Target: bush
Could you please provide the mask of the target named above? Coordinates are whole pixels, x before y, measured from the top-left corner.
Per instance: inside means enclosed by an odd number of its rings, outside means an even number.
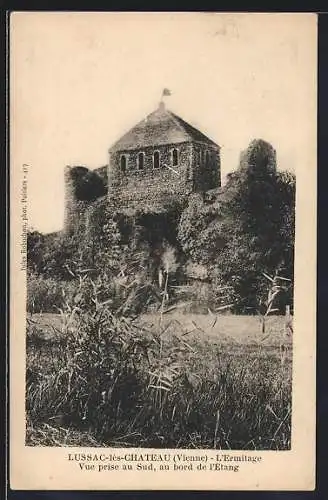
[[[44,276],[36,274],[28,274],[27,285],[27,310],[30,314],[44,312],[51,313],[58,312],[63,306],[66,300],[72,296],[75,286],[74,282],[69,282],[60,280],[53,278],[45,278]]]
[[[246,151],[242,153],[239,168],[228,176],[227,183],[218,194],[214,203],[210,203],[199,194],[190,195],[188,207],[183,212],[179,223],[178,234],[183,250],[193,261],[207,266],[212,277],[222,285],[227,285],[232,288],[231,300],[235,304],[234,313],[257,313],[266,297],[266,282],[262,272],[272,275],[278,272],[293,282],[294,241],[295,175],[276,171],[275,152],[271,145],[262,140],[253,140]],[[292,292],[286,295],[287,304],[292,305]]]
[[[88,249],[85,245],[81,245],[81,238],[78,234],[68,235],[58,232],[59,233],[44,234],[34,231],[27,234],[27,249],[28,271],[32,275],[36,274],[48,278],[55,278],[59,280],[73,280],[75,271],[83,266]]]

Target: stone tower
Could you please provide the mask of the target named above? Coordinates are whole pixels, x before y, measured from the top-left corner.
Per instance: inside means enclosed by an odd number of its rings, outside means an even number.
[[[87,215],[86,212],[88,207],[98,198],[105,195],[107,191],[106,175],[102,175],[95,171],[90,171],[87,167],[81,166],[73,166],[75,167],[66,166],[64,175],[65,187],[65,202],[64,225],[64,229],[65,233],[70,233],[74,231],[81,222],[81,219]]]
[[[152,209],[161,210],[161,206],[171,200],[183,200],[193,192],[201,192],[221,186],[220,163],[220,147],[201,132],[167,109],[162,101],[158,108],[124,135],[109,150],[109,167],[108,190],[109,201],[114,203],[118,207],[127,207],[135,209],[148,207]]]
[[[92,171],[83,166],[65,167],[65,222],[64,227],[66,234],[75,230],[87,215],[88,209],[97,198],[107,196],[108,204],[116,210],[134,214],[138,210],[161,213],[172,202],[185,202],[190,194],[196,192],[205,192],[221,186],[220,147],[200,131],[166,108],[162,101],[159,107],[120,138],[109,150],[109,163]]]

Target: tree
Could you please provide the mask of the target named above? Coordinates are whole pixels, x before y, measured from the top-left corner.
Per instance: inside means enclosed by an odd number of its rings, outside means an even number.
[[[270,144],[262,140],[254,140],[241,155],[239,168],[229,176],[225,187],[212,205],[207,205],[199,194],[192,198],[186,210],[182,214],[179,226],[179,235],[182,247],[192,259],[210,266],[212,276],[217,281],[231,286],[233,290],[232,299],[235,303],[237,312],[257,311],[267,294],[267,283],[262,273],[273,274],[280,270],[286,274],[286,278],[292,279],[294,238],[295,179],[293,175],[284,173],[276,173],[276,152]]]
[[[38,231],[33,230],[27,232],[27,264],[29,272],[34,272],[38,273],[42,270],[44,262],[43,262],[45,246],[45,239],[43,234]]]
[[[37,231],[33,231],[27,233],[27,252],[28,272],[41,275],[47,278],[50,277],[61,279],[72,279],[72,271],[76,266],[76,262],[78,255],[78,244],[79,238],[75,235],[67,236],[59,232],[57,233],[44,234]]]
[[[294,224],[293,220],[295,193],[295,184],[293,175],[277,173],[275,159],[275,151],[270,144],[262,140],[253,140],[241,157],[240,165],[235,174],[230,177],[226,186],[223,203],[227,214],[225,232],[228,240],[220,255],[225,265],[218,266],[219,275],[226,281],[233,282],[239,309],[243,311],[247,310],[256,311],[265,300],[267,285],[263,273],[274,274],[279,271],[287,273],[286,278],[292,278],[291,274],[293,266],[291,260],[294,244]]]

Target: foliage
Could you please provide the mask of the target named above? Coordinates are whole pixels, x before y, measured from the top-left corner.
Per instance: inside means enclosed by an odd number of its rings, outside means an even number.
[[[32,230],[27,232],[27,264],[29,272],[36,272],[40,273],[43,268],[43,264],[45,248],[45,239],[43,234],[37,231]]]
[[[236,312],[257,312],[265,299],[267,292],[267,284],[262,272],[270,274],[279,273],[293,281],[294,221],[295,189],[295,176],[284,172],[276,173],[275,162],[275,152],[271,145],[261,140],[254,140],[241,156],[239,168],[228,176],[228,182],[213,204],[206,204],[198,194],[190,199],[189,205],[182,215],[179,226],[179,238],[184,251],[196,262],[204,263],[209,267],[212,278],[222,285],[229,285],[233,291],[230,298],[235,304]],[[292,291],[284,298],[292,303]]]
[[[85,446],[92,441],[93,445],[174,448],[261,449],[286,449],[290,448],[291,376],[291,363],[282,364],[277,356],[253,348],[249,351],[237,347],[211,344],[204,339],[188,339],[177,322],[174,334],[169,334],[165,325],[154,326],[150,331],[130,316],[127,299],[114,306],[106,304],[107,282],[96,283],[84,277],[73,296],[67,302],[62,313],[63,328],[50,340],[45,340],[34,325],[27,333],[27,420],[29,424],[27,443],[37,445],[47,436],[47,445],[57,445],[63,441]],[[79,443],[77,436],[78,430],[81,434]]]
[[[215,202],[208,202],[202,193],[190,194],[188,204],[185,208],[180,204],[169,204],[161,214],[139,209],[132,217],[116,211],[109,206],[106,196],[84,207],[84,214],[76,231],[69,235],[59,233],[50,237],[36,232],[28,233],[28,268],[30,273],[61,280],[74,280],[79,273],[87,271],[96,275],[105,270],[109,284],[120,273],[134,274],[136,279],[155,284],[166,279],[164,275],[169,250],[171,262],[168,285],[174,287],[189,283],[183,269],[187,261],[206,266],[213,288],[229,287],[228,303],[234,303],[234,311],[257,313],[263,308],[268,291],[268,284],[262,273],[273,275],[278,274],[290,280],[291,285],[279,297],[279,306],[282,310],[285,303],[292,305],[293,297],[294,234],[295,228],[295,175],[276,171],[275,151],[270,144],[262,140],[254,140],[241,155],[239,168],[229,176],[226,185],[218,194]],[[179,296],[172,287],[170,295],[172,301]]]
[[[65,300],[73,293],[74,287],[74,282],[70,281],[65,281],[52,278],[47,278],[41,275],[31,273],[28,277],[27,284],[27,310],[29,313],[52,312],[58,313],[60,308],[62,308]]]
[[[184,252],[195,262],[202,264],[209,265],[217,256],[217,252],[225,243],[222,230],[222,217],[220,205],[207,204],[203,202],[203,198],[201,194],[194,194],[189,197],[189,202],[187,208],[183,211],[179,222],[178,231],[178,238]]]
[[[200,194],[191,195],[186,209],[171,206],[159,215],[140,210],[132,218],[111,209],[104,198],[97,200],[86,209],[78,231],[70,235],[60,233],[47,236],[34,231],[28,234],[28,312],[61,311],[62,322],[51,339],[46,339],[43,328],[30,321],[27,334],[27,443],[33,445],[126,446],[235,449],[289,449],[291,428],[291,359],[285,360],[286,346],[282,343],[279,348],[284,354],[263,350],[262,344],[247,346],[223,342],[222,335],[217,343],[191,337],[178,321],[171,321],[174,332],[162,320],[181,300],[191,302],[198,312],[209,312],[214,324],[221,319],[217,314],[233,305],[238,312],[258,311],[265,318],[275,305],[277,286],[282,290],[281,277],[293,279],[295,179],[293,175],[275,171],[275,150],[265,141],[253,141],[242,155],[238,170],[229,176],[227,184],[213,204]],[[150,307],[160,312],[151,326],[144,324],[139,316]],[[291,294],[281,303],[291,300]]]
[[[229,179],[225,190],[223,203],[227,212],[230,216],[226,218],[225,231],[227,238],[227,243],[219,257],[225,266],[218,266],[218,275],[225,281],[234,286],[239,311],[250,309],[254,312],[258,312],[260,305],[265,299],[267,291],[267,283],[262,272],[269,274],[281,273],[279,274],[292,280],[291,272],[293,267],[291,252],[294,245],[293,231],[291,227],[289,235],[286,230],[283,238],[287,217],[291,225],[294,209],[294,189],[293,176],[289,175],[287,184],[284,175],[278,174],[273,167],[275,163],[275,154],[272,147],[263,141],[253,141],[242,157],[239,169]]]
[[[28,273],[37,274],[41,275],[45,278],[52,278],[62,280],[71,280],[74,276],[74,271],[79,267],[83,261],[83,252],[79,243],[81,240],[77,234],[70,235],[66,235],[62,233],[57,233],[53,235],[46,235],[34,231],[27,234],[27,251]]]
[[[70,174],[71,180],[73,184],[74,194],[77,200],[84,201],[93,201],[97,199],[97,198],[106,194],[106,188],[104,184],[103,180],[100,176],[84,167],[75,167],[70,170]]]

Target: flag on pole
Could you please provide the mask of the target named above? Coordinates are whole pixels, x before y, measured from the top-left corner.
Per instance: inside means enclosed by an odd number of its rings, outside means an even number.
[[[162,96],[171,96],[171,91],[169,89],[165,88],[164,87],[162,94]]]

